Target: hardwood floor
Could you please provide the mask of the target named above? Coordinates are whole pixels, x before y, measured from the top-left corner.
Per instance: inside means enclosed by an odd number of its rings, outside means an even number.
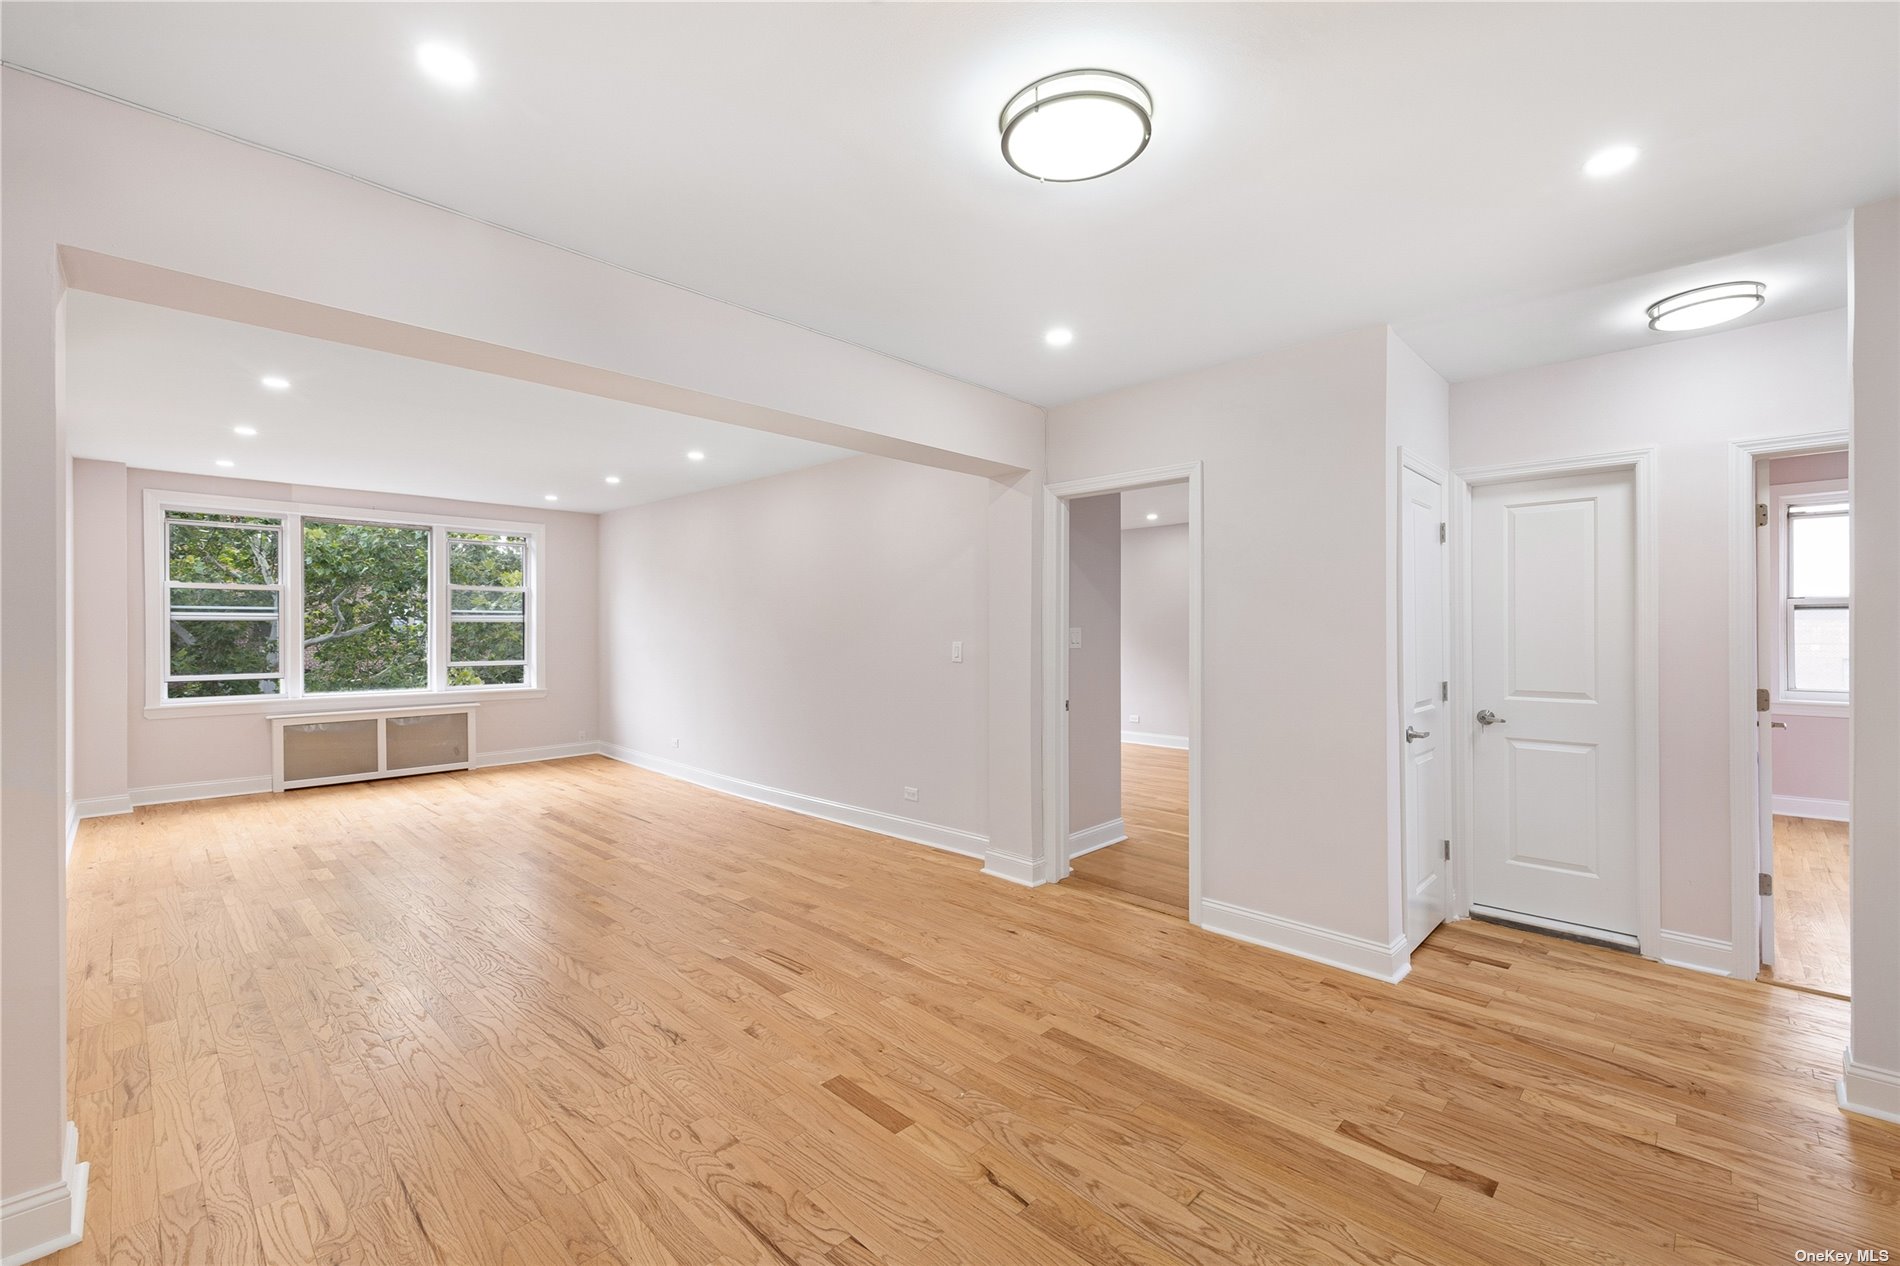
[[[980,875],[972,861],[757,805],[593,757],[570,761],[146,809],[82,825],[71,879],[70,1075],[84,1158],[93,1164],[85,1241],[55,1262],[467,1264],[1149,1266],[1167,1263],[1777,1263],[1803,1248],[1900,1246],[1900,1128],[1841,1114],[1833,1103],[1848,1008],[1826,997],[1703,976],[1584,946],[1467,922],[1436,933],[1395,987],[1224,939],[1078,884],[1024,890]]]
[[[1851,981],[1848,824],[1820,819],[1780,816],[1773,818],[1775,899],[1774,904],[1775,965],[1763,968],[1762,978],[1847,998]]]
[[[1122,808],[1127,840],[1072,860],[1070,883],[1115,893],[1123,899],[1178,918],[1188,917],[1188,850],[1187,819],[1189,752],[1134,744],[1122,744]]]

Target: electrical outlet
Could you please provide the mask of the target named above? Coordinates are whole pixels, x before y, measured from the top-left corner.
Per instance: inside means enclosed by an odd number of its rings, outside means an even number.
[[[1069,630],[1069,644],[1070,648],[1081,648],[1082,644],[1082,629],[1079,627],[1071,627]]]
[[[903,790],[904,800],[913,802],[917,801],[919,797],[918,788],[906,786]]]
[[[1141,719],[1139,714],[1130,714],[1128,717],[1128,722],[1132,724],[1139,724]]]
[[[952,663],[959,663],[963,662],[963,642],[954,640],[951,644],[951,652],[950,657]]]

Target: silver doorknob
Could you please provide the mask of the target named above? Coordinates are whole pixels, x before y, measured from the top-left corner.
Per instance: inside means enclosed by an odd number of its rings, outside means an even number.
[[[1409,743],[1415,740],[1430,737],[1430,732],[1420,731],[1408,725],[1405,734],[1405,741]]]
[[[1505,720],[1499,717],[1490,709],[1479,710],[1476,715],[1476,719],[1480,725],[1487,727],[1496,724],[1504,724]]]

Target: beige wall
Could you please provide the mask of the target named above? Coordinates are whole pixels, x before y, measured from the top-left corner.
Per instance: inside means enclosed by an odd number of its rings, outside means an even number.
[[[602,516],[600,557],[602,738],[625,752],[785,792],[982,836],[985,831],[986,611],[984,546],[991,484],[975,477],[865,456]],[[963,642],[963,662],[950,659],[954,641]],[[906,786],[919,789],[916,802],[903,799]]]
[[[1844,430],[1848,421],[1848,349],[1845,313],[1833,311],[1457,384],[1451,390],[1453,460],[1459,468],[1588,455],[1654,445],[1659,449],[1657,523],[1660,554],[1661,926],[1670,931],[1727,943],[1733,936],[1729,805],[1728,596],[1728,484],[1731,440]]]
[[[1395,712],[1387,668],[1387,331],[1381,325],[1058,407],[1049,412],[1048,473],[1052,482],[1109,475],[1198,460],[1203,462],[1204,585],[1202,750],[1194,755],[1203,772],[1203,885],[1208,925],[1367,967],[1399,938],[1396,891],[1390,892],[1385,774],[1389,716]]]
[[[144,493],[149,489],[403,512],[451,514],[545,524],[540,573],[543,698],[483,699],[477,726],[477,759],[593,741],[598,733],[595,675],[597,620],[596,515],[140,470],[104,462],[75,460],[75,630],[74,692],[77,751],[74,792],[82,801],[130,794],[134,800],[217,792],[196,785],[268,778],[272,764],[268,718],[263,713],[146,716]],[[96,611],[98,628],[83,622]]]
[[[1188,600],[1189,530],[1185,523],[1125,530],[1122,534],[1121,564],[1121,727],[1122,731],[1179,739],[1185,746],[1189,728]]]
[[[1069,648],[1069,822],[1071,836],[1121,818],[1120,715],[1121,603],[1121,513],[1118,493],[1075,499],[1070,506],[1069,627],[1081,631],[1082,645]]]

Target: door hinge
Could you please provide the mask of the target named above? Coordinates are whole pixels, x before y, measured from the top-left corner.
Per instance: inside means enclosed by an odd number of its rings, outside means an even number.
[[[1070,709],[1070,700],[1065,699],[1064,704],[1064,708],[1066,714]]]
[[[1758,503],[1755,508],[1756,512],[1756,527],[1763,527],[1767,525],[1768,521],[1768,506],[1764,503]]]
[[[1447,527],[1446,523],[1441,521],[1439,525],[1439,537],[1440,543],[1445,543],[1447,539]]]
[[[1442,855],[1445,860],[1450,860],[1451,842],[1448,838],[1442,841]]]
[[[1773,875],[1765,872],[1758,875],[1758,891],[1760,896],[1773,896]]]
[[[1448,681],[1441,681],[1441,702],[1447,702],[1449,697],[1448,691],[1449,685]]]
[[[1756,692],[1756,712],[1761,713],[1770,711],[1770,700],[1768,688],[1758,688]]]

